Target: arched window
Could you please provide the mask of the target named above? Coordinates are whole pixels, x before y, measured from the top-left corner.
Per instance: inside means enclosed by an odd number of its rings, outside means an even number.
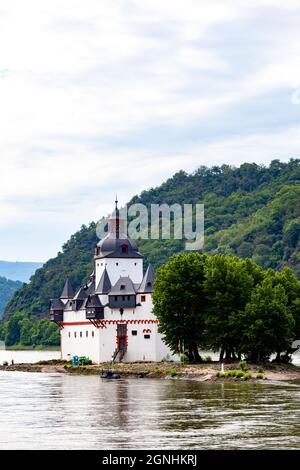
[[[121,252],[124,253],[128,253],[128,246],[124,244],[122,245],[121,246]]]

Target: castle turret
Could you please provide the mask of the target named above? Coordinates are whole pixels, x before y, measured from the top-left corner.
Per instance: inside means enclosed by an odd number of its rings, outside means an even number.
[[[138,250],[136,243],[129,238],[126,233],[126,220],[120,217],[120,212],[116,201],[115,210],[108,223],[108,233],[97,245],[95,251],[95,263],[96,285],[97,287],[106,268],[111,284],[114,285],[120,277],[129,276],[135,284],[141,284],[143,277],[143,256]]]

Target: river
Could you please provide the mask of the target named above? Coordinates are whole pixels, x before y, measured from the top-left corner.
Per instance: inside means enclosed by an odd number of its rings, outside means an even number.
[[[117,381],[106,381],[97,376],[76,376],[59,374],[8,372],[0,371],[0,449],[174,449],[300,449],[300,384],[286,384],[280,385],[241,383],[222,383],[208,384],[184,380],[134,379],[124,379]]]

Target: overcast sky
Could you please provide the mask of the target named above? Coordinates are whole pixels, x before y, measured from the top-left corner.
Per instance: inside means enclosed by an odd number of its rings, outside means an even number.
[[[246,161],[267,163],[276,157],[286,161],[291,157],[300,157],[300,0],[25,0],[0,0],[0,259],[10,260],[43,261],[56,254],[65,240],[84,223],[96,220],[110,211],[117,191],[121,205],[142,190],[161,183],[179,169],[192,171],[199,166],[225,163],[238,165]]]

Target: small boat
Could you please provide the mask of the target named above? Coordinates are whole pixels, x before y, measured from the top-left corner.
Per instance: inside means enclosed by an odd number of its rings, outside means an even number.
[[[115,373],[111,370],[103,370],[101,374],[101,378],[108,379],[119,379],[121,378],[120,374],[116,373]]]

